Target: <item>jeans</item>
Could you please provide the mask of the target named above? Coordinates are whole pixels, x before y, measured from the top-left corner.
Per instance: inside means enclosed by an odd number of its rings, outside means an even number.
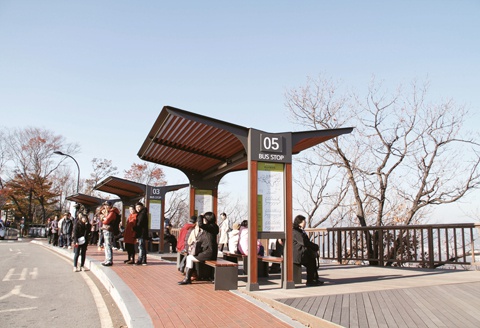
[[[113,232],[112,232],[105,230],[103,231],[104,239],[105,261],[105,263],[112,263],[113,261],[113,254],[112,250],[113,238]]]
[[[84,245],[78,245],[78,246],[74,248],[74,257],[73,261],[74,267],[77,267],[78,261],[78,257],[81,256],[81,258],[80,267],[84,268],[84,265],[86,257],[87,243],[82,244]]]
[[[139,251],[138,260],[139,263],[147,263],[147,255],[146,244],[146,240],[143,238],[137,238]]]

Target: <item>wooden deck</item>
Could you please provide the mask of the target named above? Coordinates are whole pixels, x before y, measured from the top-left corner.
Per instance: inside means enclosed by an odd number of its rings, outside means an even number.
[[[345,327],[480,327],[480,283],[465,283],[452,285],[377,291],[360,293],[278,299],[278,301],[304,312]]]
[[[265,283],[258,292],[250,292],[257,298],[270,301],[270,305],[288,313],[292,318],[297,316],[299,321],[314,327],[338,326],[345,327],[480,327],[480,271],[432,270],[364,267],[346,266],[327,266],[319,272],[321,279],[325,280],[324,286],[306,288],[299,284],[294,290],[284,290],[272,287],[270,283]]]

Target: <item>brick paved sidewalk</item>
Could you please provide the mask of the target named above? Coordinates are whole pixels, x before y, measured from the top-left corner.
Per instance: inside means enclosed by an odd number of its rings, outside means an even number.
[[[176,283],[184,278],[177,270],[175,263],[159,259],[153,256],[148,256],[148,266],[137,266],[129,265],[122,263],[127,257],[126,252],[114,251],[114,266],[107,268],[112,270],[127,284],[143,305],[150,316],[155,327],[287,327],[291,326],[280,320],[273,315],[234,293],[227,291],[214,291],[212,282],[194,282],[190,285],[181,286]],[[103,262],[105,253],[95,247],[89,246],[86,256],[91,259]]]

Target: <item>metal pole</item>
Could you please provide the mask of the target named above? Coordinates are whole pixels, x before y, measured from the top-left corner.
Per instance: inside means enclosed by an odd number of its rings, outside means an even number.
[[[80,168],[78,163],[75,159],[75,158],[70,155],[64,153],[60,151],[55,151],[54,154],[65,156],[71,158],[75,163],[76,164],[78,173],[77,178],[77,186],[76,191],[77,195],[79,193],[79,189],[80,173]]]

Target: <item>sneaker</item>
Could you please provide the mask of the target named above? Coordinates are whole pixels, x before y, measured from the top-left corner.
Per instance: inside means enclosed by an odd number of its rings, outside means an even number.
[[[136,263],[132,260],[130,260],[125,263],[127,264],[134,264]]]
[[[73,272],[79,272],[80,271],[78,267],[74,267],[73,270]]]
[[[71,249],[73,247],[69,246],[68,245],[68,249]]]
[[[144,266],[146,266],[148,264],[145,262],[141,264]]]
[[[90,271],[90,269],[86,267],[81,267],[81,269],[80,267],[81,271],[87,272],[85,271]]]
[[[102,266],[111,266],[114,264],[110,262],[106,262],[108,263],[102,263]]]
[[[125,264],[129,262],[131,260],[128,259],[126,260],[124,260],[124,262]]]

